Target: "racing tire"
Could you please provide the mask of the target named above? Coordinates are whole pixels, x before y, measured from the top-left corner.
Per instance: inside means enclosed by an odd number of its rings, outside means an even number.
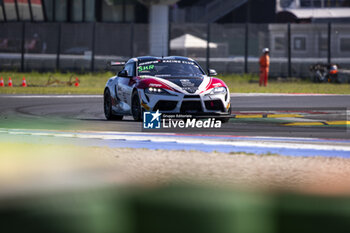
[[[131,106],[132,110],[132,115],[135,121],[142,121],[142,111],[143,113],[141,106],[139,97],[137,91],[134,91],[132,97],[132,102]]]
[[[117,120],[119,121],[123,119],[123,115],[114,115],[112,109],[112,100],[111,95],[109,90],[107,89],[104,94],[104,113],[107,120]]]
[[[223,118],[219,119],[223,124],[228,123],[231,118],[231,116],[230,118],[232,111],[230,107],[228,110],[227,116],[225,117],[221,117]]]
[[[229,110],[228,115],[224,117],[222,117],[219,119],[217,120],[219,120],[224,124],[229,122],[231,118],[230,115],[231,117],[231,110]]]

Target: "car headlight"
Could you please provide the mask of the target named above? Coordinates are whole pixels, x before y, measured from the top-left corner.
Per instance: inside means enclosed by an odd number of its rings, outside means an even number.
[[[213,88],[211,92],[210,91],[209,95],[221,94],[225,94],[227,93],[227,89],[224,87],[217,87]]]
[[[159,88],[149,87],[150,88],[146,88],[145,91],[146,94],[151,94],[166,95],[170,95],[170,93],[169,93],[163,89]]]

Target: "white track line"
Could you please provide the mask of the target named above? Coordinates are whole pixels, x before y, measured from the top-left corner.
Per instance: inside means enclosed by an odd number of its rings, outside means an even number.
[[[149,135],[145,134],[141,136],[139,135],[125,135],[116,133],[112,135],[110,134],[85,134],[62,132],[64,133],[56,132],[29,132],[25,130],[21,132],[22,131],[14,131],[10,130],[6,133],[17,135],[30,135],[59,137],[70,138],[92,139],[109,140],[138,141],[144,141],[158,143],[162,143],[166,142],[169,143],[207,145],[219,146],[246,147],[271,148],[298,149],[304,150],[307,149],[327,151],[350,151],[350,145],[336,145],[314,144],[311,143],[307,144],[304,142],[275,142],[258,140],[254,141],[246,141],[243,139],[239,141],[217,140],[213,140],[200,138],[178,137],[173,137],[169,138],[160,136],[159,137],[155,136],[150,137]]]
[[[199,137],[201,141],[203,137],[223,137],[223,140],[229,140],[230,138],[235,139],[239,138],[244,140],[244,138],[260,140],[285,140],[307,141],[322,140],[319,138],[295,137],[283,137],[261,136],[233,136],[231,137],[227,135],[198,134],[188,135],[179,135],[175,133],[166,133],[160,132],[162,133],[150,132],[130,132],[108,131],[95,131],[81,130],[72,132],[70,131],[64,131],[46,130],[24,129],[14,129],[0,128],[0,133],[8,133],[12,132],[13,134],[18,133],[18,134],[41,133],[46,133],[50,134],[59,132],[62,136],[63,134],[70,135],[82,134],[93,135],[109,135],[116,136],[114,135],[137,136],[150,136],[152,137],[157,136],[162,137],[167,136],[188,138]],[[329,141],[332,142],[332,140]]]
[[[297,143],[290,143],[262,141],[221,141],[204,139],[178,138],[155,137],[143,136],[107,135],[98,135],[100,136],[92,135],[75,135],[76,138],[93,138],[105,140],[115,140],[138,141],[163,142],[174,142],[180,144],[200,144],[218,146],[230,146],[249,147],[272,148],[277,148],[300,149],[308,149],[327,150],[331,150],[350,151],[350,146],[336,145],[313,144]]]

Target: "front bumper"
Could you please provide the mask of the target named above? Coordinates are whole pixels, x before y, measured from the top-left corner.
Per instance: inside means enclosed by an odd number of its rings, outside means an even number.
[[[156,111],[158,110],[163,113],[183,113],[195,115],[225,115],[230,114],[230,96],[229,92],[222,94],[209,95],[204,93],[200,94],[188,94],[173,92],[169,95],[147,94],[143,90],[139,90],[139,95],[141,99],[141,104],[143,108],[147,111]]]

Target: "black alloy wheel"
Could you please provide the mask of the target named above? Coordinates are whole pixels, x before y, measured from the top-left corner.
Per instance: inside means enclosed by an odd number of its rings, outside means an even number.
[[[132,97],[132,115],[135,121],[141,121],[142,119],[142,109],[140,103],[140,101],[137,91],[134,91]]]

